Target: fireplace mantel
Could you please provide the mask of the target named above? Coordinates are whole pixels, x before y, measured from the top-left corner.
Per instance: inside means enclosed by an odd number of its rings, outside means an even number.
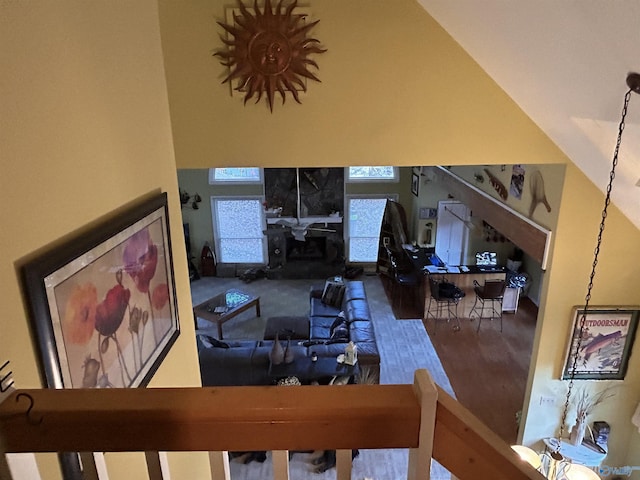
[[[339,216],[317,216],[312,217],[304,217],[300,219],[302,223],[313,222],[313,224],[339,224],[343,223],[343,218]],[[294,217],[272,217],[266,219],[268,225],[274,225],[282,220],[294,223],[298,220]]]

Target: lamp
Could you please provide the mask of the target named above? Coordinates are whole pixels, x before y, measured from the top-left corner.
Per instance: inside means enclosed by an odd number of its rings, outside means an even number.
[[[517,445],[511,446],[524,460],[543,473],[549,480],[596,480],[600,478],[594,471],[585,466],[571,463],[566,461],[561,452],[561,439],[564,433],[564,427],[568,413],[570,400],[577,368],[577,364],[585,327],[586,318],[590,300],[600,251],[607,212],[610,203],[612,187],[615,176],[615,170],[618,163],[618,156],[625,124],[631,92],[640,93],[640,74],[632,72],[628,74],[626,82],[629,89],[625,95],[618,132],[617,142],[614,151],[611,169],[604,202],[592,267],[586,294],[584,307],[580,319],[576,345],[572,359],[568,388],[555,449],[553,452],[543,454],[548,459],[545,466],[540,457],[536,458],[530,454],[535,452],[527,447]]]

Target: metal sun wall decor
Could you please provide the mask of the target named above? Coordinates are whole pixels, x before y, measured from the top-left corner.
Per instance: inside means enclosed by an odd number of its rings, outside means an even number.
[[[320,54],[326,52],[319,44],[317,39],[307,37],[308,32],[320,21],[305,23],[305,15],[292,13],[297,5],[297,0],[283,9],[283,0],[273,10],[270,0],[266,0],[262,12],[255,1],[252,14],[242,2],[238,0],[239,14],[233,13],[233,24],[218,23],[233,39],[222,37],[223,43],[227,46],[226,50],[216,52],[214,55],[220,57],[222,65],[230,68],[230,72],[222,83],[238,80],[238,85],[233,89],[245,92],[244,103],[255,96],[257,104],[265,94],[271,113],[276,92],[280,94],[284,105],[287,90],[291,93],[296,102],[301,103],[298,91],[306,91],[305,78],[321,82],[315,74],[309,71],[308,66],[319,68],[316,62],[307,57],[311,54]]]

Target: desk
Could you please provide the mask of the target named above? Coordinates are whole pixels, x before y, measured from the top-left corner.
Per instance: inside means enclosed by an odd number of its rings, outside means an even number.
[[[495,267],[491,270],[484,270],[476,266],[472,266],[464,267],[464,271],[457,267],[443,268],[431,272],[426,268],[431,266],[430,256],[433,252],[433,249],[416,248],[415,250],[405,249],[407,255],[413,264],[416,271],[426,277],[430,275],[439,280],[444,278],[453,283],[465,292],[465,296],[460,301],[458,305],[458,316],[461,318],[469,318],[469,314],[473,306],[475,300],[474,285],[474,280],[482,285],[487,280],[502,280],[506,279],[506,269],[503,267]],[[430,296],[430,292],[428,286],[428,280],[422,281],[424,300],[428,303]]]
[[[560,453],[566,458],[574,463],[580,464],[589,467],[596,467],[600,466],[606,457],[607,453],[603,453],[597,452],[584,445],[575,446],[563,439],[560,442]],[[556,451],[558,444],[558,440],[555,438],[547,438],[543,440],[547,448],[552,451]]]

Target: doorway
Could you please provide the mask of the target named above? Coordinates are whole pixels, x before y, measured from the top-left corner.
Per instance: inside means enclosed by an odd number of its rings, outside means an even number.
[[[461,202],[453,201],[439,201],[438,205],[437,224],[435,250],[437,255],[445,264],[453,266],[464,265],[467,252],[467,248],[469,233],[468,225],[470,214],[468,207]]]

